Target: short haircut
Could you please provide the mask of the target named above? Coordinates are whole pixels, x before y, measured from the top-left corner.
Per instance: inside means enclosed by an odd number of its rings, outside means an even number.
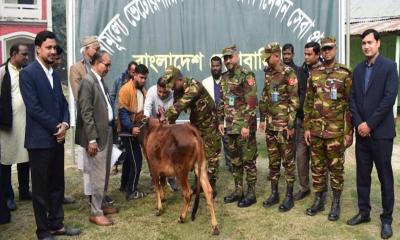
[[[282,52],[288,49],[290,49],[293,54],[294,52],[294,46],[290,43],[286,43],[288,44],[283,45],[282,50]]]
[[[58,45],[56,45],[56,54],[59,56],[64,53],[64,51],[62,47]]]
[[[98,62],[100,62],[104,54],[106,54],[108,53],[104,50],[99,50],[98,52],[97,50],[91,59],[91,65],[93,65]]]
[[[50,31],[40,31],[36,36],[34,42],[35,46],[39,46],[39,48],[42,44],[44,42],[48,39],[56,39],[56,35],[52,32]]]
[[[361,35],[361,39],[363,39],[368,35],[371,33],[373,34],[374,38],[376,41],[380,40],[380,35],[378,31],[374,29],[368,29],[364,31]]]
[[[317,42],[312,42],[314,41],[306,43],[304,48],[312,48],[315,54],[320,54],[321,48],[320,49],[320,44]]]
[[[137,67],[138,66],[137,62],[133,61],[131,61],[130,63],[129,61],[128,68],[127,67],[128,71],[132,65],[135,65]]]
[[[9,56],[11,57],[15,54],[19,53],[19,47],[22,46],[27,46],[26,44],[20,43],[16,43],[12,45],[9,52]]]
[[[164,81],[163,77],[160,77],[157,81],[157,85],[162,88],[165,88],[166,86],[166,81]]]
[[[138,64],[135,70],[135,73],[141,74],[145,75],[149,73],[149,71],[147,67],[143,64],[139,64],[139,66]]]
[[[210,62],[214,61],[218,61],[222,66],[222,59],[218,56],[214,56],[212,57]]]

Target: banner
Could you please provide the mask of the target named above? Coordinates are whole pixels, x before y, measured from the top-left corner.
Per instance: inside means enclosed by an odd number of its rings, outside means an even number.
[[[146,65],[151,70],[146,84],[147,88],[154,84],[164,71],[165,67],[172,64],[180,68],[185,76],[189,76],[201,80],[210,75],[210,60],[212,56],[221,54],[223,48],[231,44],[236,44],[240,53],[240,64],[252,70],[256,73],[258,93],[262,90],[264,83],[263,71],[264,65],[260,57],[260,52],[268,42],[278,41],[282,46],[286,43],[292,43],[295,48],[295,63],[301,65],[303,61],[303,53],[304,45],[310,41],[318,41],[323,36],[331,35],[337,37],[339,46],[343,45],[340,26],[340,1],[300,0],[138,0],[126,1],[118,0],[114,1],[104,0],[75,0],[75,18],[74,30],[75,42],[75,61],[81,59],[80,45],[84,36],[98,35],[102,48],[111,54],[112,60],[111,70],[106,78],[109,86],[116,80],[127,67],[128,63],[132,60]],[[339,49],[342,53],[345,49]]]

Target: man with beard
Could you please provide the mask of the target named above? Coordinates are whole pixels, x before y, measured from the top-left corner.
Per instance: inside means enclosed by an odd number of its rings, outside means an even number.
[[[28,153],[24,147],[23,143],[25,136],[26,114],[25,106],[21,94],[19,86],[19,74],[23,67],[27,64],[28,58],[28,48],[25,44],[17,43],[10,48],[10,57],[3,66],[0,67],[0,110],[1,114],[0,119],[0,144],[1,148],[0,159],[0,171],[2,171],[0,181],[4,181],[6,188],[6,197],[7,207],[11,210],[16,210],[16,204],[14,198],[14,193],[11,182],[11,170],[12,164],[16,164],[18,172],[19,196],[19,200],[31,200],[31,194],[29,190],[29,164]]]
[[[255,74],[239,65],[239,57],[236,45],[232,45],[223,49],[222,53],[225,66],[229,70],[222,74],[221,89],[221,101],[218,107],[219,130],[222,135],[227,134],[228,146],[232,159],[233,174],[235,189],[232,193],[224,197],[224,202],[229,203],[238,202],[238,207],[242,208],[250,206],[256,202],[255,187],[257,176],[256,160],[257,156],[256,130],[257,126],[256,118],[257,96],[257,92]],[[247,189],[246,195],[244,197],[243,184],[243,172],[246,171]]]
[[[36,234],[39,239],[54,239],[53,235],[67,235],[71,236],[80,234],[80,230],[66,227],[63,222],[64,218],[64,213],[62,205],[64,194],[64,147],[66,131],[69,127],[69,117],[68,104],[63,93],[59,75],[54,73],[52,66],[56,52],[56,38],[55,34],[49,31],[43,31],[38,33],[34,41],[37,57],[35,61],[21,71],[19,80],[21,93],[26,107],[26,117],[25,146],[28,150],[28,154],[31,168],[32,188],[32,201],[37,228]]]
[[[344,150],[352,144],[353,130],[349,105],[351,82],[351,71],[343,65],[336,62],[336,39],[333,37],[325,37],[321,39],[321,46],[324,63],[317,67],[312,69],[309,79],[304,106],[304,135],[307,145],[310,146],[311,155],[313,188],[315,192],[315,197],[313,205],[305,211],[307,215],[312,216],[324,210],[325,200],[325,192],[327,188],[326,175],[329,171],[330,179],[330,183],[333,193],[331,209],[328,215],[328,220],[335,221],[339,219],[340,215],[340,199],[344,184]]]
[[[217,107],[221,100],[220,95],[220,90],[222,71],[222,60],[219,56],[215,56],[211,58],[211,76],[210,76],[202,81],[202,83],[205,88],[214,101]],[[232,166],[231,159],[227,145],[227,135],[225,134],[222,138],[223,147],[224,151],[225,164],[229,171],[232,172]]]
[[[202,84],[193,78],[184,77],[180,71],[180,70],[173,66],[168,66],[165,71],[163,78],[167,85],[167,89],[172,89],[174,93],[174,103],[165,113],[166,120],[170,123],[174,123],[182,111],[190,110],[190,123],[194,125],[199,131],[205,145],[205,151],[209,181],[213,190],[213,197],[216,197],[216,183],[218,174],[219,160],[218,154],[219,155],[221,147],[221,143],[220,139],[216,138],[218,134],[217,126],[216,107],[214,102]]]
[[[144,193],[137,190],[142,164],[142,154],[139,141],[140,127],[144,118],[143,109],[144,111],[144,101],[145,97],[144,88],[147,77],[149,72],[147,67],[140,63],[136,68],[132,78],[122,86],[119,92],[118,103],[119,121],[122,141],[127,153],[123,166],[121,180],[121,187],[122,191],[126,191],[126,199],[128,200],[137,199],[143,197]]]
[[[300,70],[300,67],[295,64],[293,60],[295,55],[294,48],[294,47],[291,43],[287,43],[283,45],[282,50],[282,59],[284,64],[289,66],[293,69],[294,69],[297,75]]]

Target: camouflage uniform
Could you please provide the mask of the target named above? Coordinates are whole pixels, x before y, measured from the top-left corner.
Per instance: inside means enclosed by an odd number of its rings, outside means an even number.
[[[221,139],[215,136],[219,136],[215,104],[211,97],[201,83],[194,79],[188,78],[183,78],[183,91],[179,92],[174,91],[174,104],[166,111],[165,116],[169,122],[175,122],[181,112],[189,109],[190,113],[190,121],[199,131],[205,143],[205,153],[208,165],[208,175],[210,180],[216,181],[218,175],[219,159],[219,154],[221,150]]]
[[[254,73],[245,69],[241,66],[237,65],[233,72],[226,71],[222,74],[221,87],[221,99],[218,110],[219,125],[224,124],[225,129],[227,136],[228,147],[232,161],[233,174],[235,185],[235,191],[237,196],[243,196],[243,173],[245,169],[247,175],[246,179],[248,184],[250,194],[254,194],[255,185],[257,178],[256,160],[257,156],[257,146],[255,133],[257,126],[256,119],[257,93],[255,77]],[[248,128],[250,133],[248,140],[241,138],[241,132],[242,128]]]
[[[259,104],[260,114],[260,122],[264,122],[267,118],[266,131],[266,139],[269,162],[270,179],[273,184],[279,182],[281,164],[281,160],[285,170],[286,183],[292,187],[295,180],[295,168],[293,138],[287,139],[285,129],[293,129],[295,126],[296,111],[298,107],[299,103],[297,91],[297,79],[295,71],[290,67],[282,63],[274,68],[268,67],[265,71],[265,84]]]
[[[304,131],[311,131],[311,152],[312,174],[313,186],[316,192],[323,192],[326,188],[326,172],[328,169],[331,177],[330,181],[332,189],[341,192],[343,188],[344,162],[344,153],[345,149],[344,142],[344,135],[352,135],[352,131],[351,114],[349,108],[349,102],[351,82],[351,71],[341,64],[335,63],[333,68],[326,68],[323,64],[313,69],[310,74],[304,107]]]

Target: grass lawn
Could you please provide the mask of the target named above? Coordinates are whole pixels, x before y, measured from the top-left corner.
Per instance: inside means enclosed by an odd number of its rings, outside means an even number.
[[[98,227],[88,221],[90,210],[87,200],[82,193],[82,173],[74,167],[68,167],[66,171],[66,192],[77,199],[77,203],[65,206],[65,224],[81,228],[83,232],[78,239],[244,239],[380,239],[380,224],[379,215],[381,211],[380,190],[376,173],[374,169],[371,196],[372,210],[371,214],[372,222],[355,227],[347,226],[345,222],[356,213],[357,202],[356,197],[354,148],[349,149],[346,155],[345,176],[345,188],[342,199],[342,211],[341,218],[336,222],[329,222],[327,218],[331,202],[330,192],[325,211],[313,217],[305,215],[305,209],[312,204],[313,195],[297,203],[289,213],[280,213],[277,206],[267,210],[262,207],[262,203],[270,192],[267,180],[267,161],[264,143],[264,135],[258,136],[260,155],[258,159],[257,204],[245,209],[240,209],[234,204],[223,204],[223,196],[233,191],[233,179],[221,160],[220,176],[217,184],[218,195],[215,200],[216,204],[217,217],[221,234],[215,238],[210,235],[210,219],[204,196],[201,198],[196,220],[193,222],[188,218],[185,224],[177,223],[179,213],[183,200],[181,192],[173,193],[167,189],[166,200],[163,204],[164,212],[160,217],[155,216],[155,195],[151,193],[141,200],[126,201],[123,194],[118,191],[120,174],[111,177],[109,195],[113,198],[120,209],[120,213],[112,216],[115,224],[109,227]],[[0,239],[35,239],[35,223],[31,202],[17,202],[18,209],[12,213],[12,220],[10,224],[0,226]],[[146,162],[144,165],[139,185],[140,189],[149,192],[148,187],[150,179]],[[397,202],[395,206],[393,227],[394,231],[394,239],[400,239],[399,206]],[[395,169],[395,190],[400,184],[400,171]],[[281,201],[284,196],[285,183],[281,177],[280,187]],[[71,163],[70,153],[66,152],[66,164]],[[14,190],[17,189],[16,173],[13,176]],[[400,194],[396,191],[396,198],[400,200]],[[59,239],[72,239],[59,237]]]

